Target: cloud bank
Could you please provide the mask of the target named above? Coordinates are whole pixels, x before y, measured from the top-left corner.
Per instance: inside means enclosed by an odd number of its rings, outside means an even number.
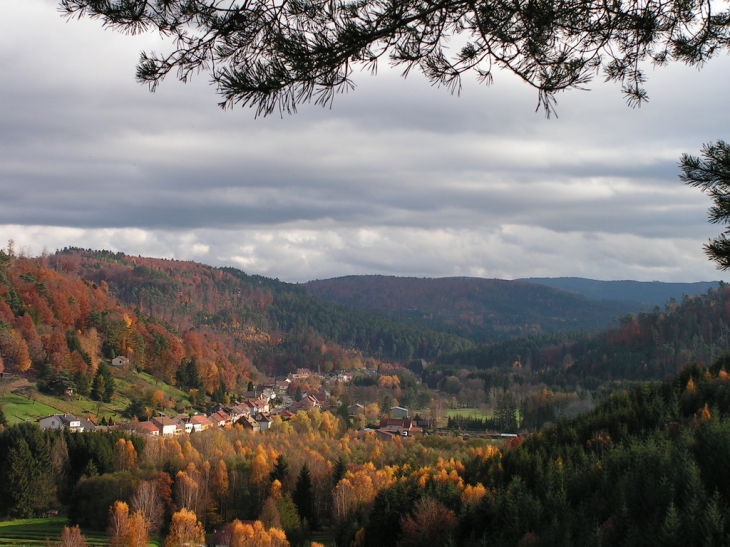
[[[131,37],[106,32],[92,21],[63,21],[50,0],[8,0],[8,15],[0,23],[0,135],[0,236],[36,252],[72,245],[238,266],[247,271],[295,281],[360,273],[429,276],[468,275],[505,278],[572,275],[608,279],[694,281],[721,277],[703,255],[701,245],[719,230],[705,222],[709,199],[678,181],[677,161],[682,152],[697,153],[702,144],[725,136],[730,120],[725,97],[730,96],[730,59],[715,58],[701,72],[677,65],[653,71],[648,84],[651,101],[638,110],[629,109],[616,86],[595,82],[592,91],[559,95],[558,118],[548,120],[534,111],[537,95],[510,75],[500,74],[489,89],[467,79],[459,98],[431,86],[416,74],[405,80],[384,66],[377,77],[360,74],[356,91],[336,97],[332,110],[305,104],[295,116],[254,119],[251,110],[221,111],[203,74],[186,86],[169,79],[154,95],[133,81],[134,66],[140,49],[166,49],[154,36]]]

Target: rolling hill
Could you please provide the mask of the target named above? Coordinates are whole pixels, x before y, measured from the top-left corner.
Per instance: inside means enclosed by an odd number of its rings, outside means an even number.
[[[319,298],[353,308],[386,312],[395,318],[415,320],[438,329],[446,329],[477,342],[490,342],[506,338],[556,332],[599,330],[609,325],[615,318],[642,309],[635,303],[591,300],[583,296],[528,282],[473,278],[441,278],[437,279],[377,276],[349,276],[332,279],[311,281],[305,284],[308,293]]]
[[[717,281],[688,283],[644,282],[627,280],[615,281],[602,281],[576,277],[562,277],[558,278],[527,278],[517,280],[525,282],[543,285],[556,289],[577,293],[594,300],[614,300],[631,302],[642,305],[650,309],[655,306],[663,307],[666,302],[673,298],[679,302],[684,295],[694,296],[706,293],[711,288],[716,289],[721,282]]]

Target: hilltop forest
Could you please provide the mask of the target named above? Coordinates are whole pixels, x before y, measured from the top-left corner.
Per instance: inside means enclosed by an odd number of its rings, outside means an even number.
[[[126,256],[120,253],[66,249],[53,255],[32,258],[0,253],[0,366],[10,371],[24,372],[32,369],[47,376],[72,375],[82,387],[94,382],[101,360],[119,356],[128,358],[133,366],[164,382],[176,384],[180,366],[193,364],[202,387],[209,393],[222,385],[229,391],[263,375],[285,374],[303,366],[324,372],[361,367],[363,355],[393,360],[417,358],[434,359],[438,354],[474,346],[468,339],[372,313],[354,311],[308,296],[302,287],[244,273],[232,268],[219,269],[195,263]]]
[[[547,320],[530,324],[517,312],[534,308],[532,318],[549,317],[577,298],[577,311],[566,311],[567,317],[582,317],[588,300],[526,283],[473,285],[473,280],[455,278],[448,281],[452,302],[467,298],[469,290],[497,288],[468,309],[462,307],[460,322],[421,320],[378,310],[357,309],[317,298],[312,284],[298,285],[245,273],[233,268],[217,268],[189,262],[138,257],[104,251],[65,249],[54,254],[31,258],[0,251],[0,367],[10,372],[33,372],[47,392],[62,391],[64,385],[75,384],[78,394],[107,398],[113,379],[102,362],[118,356],[126,357],[134,368],[169,384],[206,393],[243,391],[248,382],[305,368],[326,372],[379,366],[381,362],[406,364],[428,387],[439,390],[454,405],[495,404],[495,389],[513,392],[515,409],[535,390],[546,389],[551,393],[588,391],[599,398],[630,381],[664,379],[692,361],[706,366],[730,347],[730,289],[724,284],[706,294],[667,302],[665,309],[619,316],[614,326],[587,333],[590,322],[568,321],[564,324],[582,327],[572,332],[550,332],[557,325]],[[515,316],[500,320],[506,332],[538,331],[532,336],[514,337],[488,344],[476,344],[484,332],[462,327],[470,317],[476,325],[486,322],[471,314],[475,309],[486,310],[490,301],[494,315],[506,306]],[[401,281],[373,276],[370,285],[390,287],[378,298],[370,287],[357,298],[399,301],[389,307],[423,310],[423,302],[433,301],[438,291],[427,291],[421,300],[409,301],[412,291]],[[398,400],[416,400],[413,381],[400,372],[400,381],[413,387]],[[358,294],[348,277],[343,294]],[[321,287],[344,287],[340,280]]]
[[[380,311],[398,319],[416,321],[429,327],[449,331],[479,343],[491,343],[507,338],[566,331],[592,331],[604,328],[619,316],[642,309],[639,303],[613,300],[590,300],[577,294],[527,282],[461,277],[430,279],[371,275],[367,276],[350,276],[309,282],[304,285],[309,293],[319,298],[353,308]]]

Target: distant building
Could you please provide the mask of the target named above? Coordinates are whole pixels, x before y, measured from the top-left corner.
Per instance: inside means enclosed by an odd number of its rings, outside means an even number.
[[[80,419],[80,424],[83,429],[84,432],[91,432],[96,431],[97,427],[91,420],[87,419]]]
[[[241,417],[238,423],[241,424],[244,429],[248,429],[256,432],[260,432],[260,426],[258,422],[254,418],[249,415]]]
[[[365,407],[361,404],[353,404],[348,407],[348,414],[351,418],[358,414],[364,414],[365,412]]]
[[[409,437],[419,433],[423,433],[423,429],[417,426],[414,420],[408,419],[397,419],[384,417],[381,420],[378,431],[392,433],[405,437]]]
[[[391,416],[395,419],[401,419],[408,418],[409,411],[405,408],[398,406],[390,408],[390,412]]]
[[[388,431],[380,430],[376,430],[375,433],[376,439],[383,441],[392,441],[394,438],[399,436],[399,434]]]
[[[255,417],[255,421],[258,423],[260,431],[264,431],[269,429],[271,425],[272,421],[271,417],[269,415],[262,413],[258,413]]]
[[[158,428],[160,435],[165,436],[175,436],[178,432],[178,422],[168,417],[154,417],[149,421],[153,424]]]
[[[189,423],[192,424],[194,432],[204,431],[214,426],[213,422],[207,417],[203,415],[195,415],[190,418]]]
[[[133,431],[141,435],[143,435],[155,437],[160,436],[160,431],[159,427],[150,421],[144,421],[133,424]]]
[[[129,359],[125,357],[117,357],[111,360],[111,365],[115,367],[124,367],[128,365],[129,363]]]
[[[46,429],[63,430],[67,429],[73,432],[83,432],[84,430],[80,419],[71,414],[57,414],[42,418],[38,421],[41,429]]]
[[[211,422],[216,426],[221,428],[231,424],[231,418],[224,410],[219,410],[208,417]]]

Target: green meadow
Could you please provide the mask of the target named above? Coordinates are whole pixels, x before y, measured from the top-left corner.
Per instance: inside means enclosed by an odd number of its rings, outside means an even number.
[[[0,522],[0,547],[44,547],[50,543],[58,541],[64,526],[68,525],[66,518],[62,517],[54,517],[50,518],[25,519]],[[82,530],[90,547],[100,547],[108,544],[108,536],[94,531]]]

